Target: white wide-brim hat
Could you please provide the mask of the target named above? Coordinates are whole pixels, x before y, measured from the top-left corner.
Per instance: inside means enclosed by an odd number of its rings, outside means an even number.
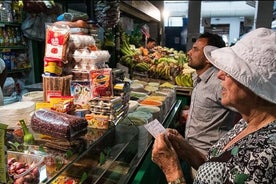
[[[257,95],[262,98],[272,103],[276,104],[276,32],[271,29],[263,28],[258,28],[248,33],[237,42],[234,46],[230,47],[218,48],[211,46],[206,46],[204,49],[204,53],[206,57],[214,66],[228,74],[240,83],[248,88]]]

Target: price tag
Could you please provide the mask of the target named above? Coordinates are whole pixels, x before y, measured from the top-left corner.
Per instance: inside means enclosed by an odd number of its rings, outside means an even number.
[[[166,130],[160,122],[156,119],[154,120],[149,123],[144,125],[144,126],[147,130],[154,138],[161,133],[167,132],[166,131]]]

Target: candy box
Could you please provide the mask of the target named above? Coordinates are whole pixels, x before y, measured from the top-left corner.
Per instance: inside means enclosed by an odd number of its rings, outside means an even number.
[[[104,68],[100,69],[96,69],[90,70],[90,80],[91,92],[91,96],[92,98],[106,96],[112,96],[113,94],[112,77],[111,68]]]
[[[7,162],[9,176],[14,180],[14,183],[27,183],[25,184],[32,183],[41,183],[39,182],[46,178],[42,178],[47,174],[43,173],[46,172],[44,161],[44,157],[39,155],[29,154],[18,152],[16,152],[8,151],[8,164]]]
[[[71,95],[73,96],[74,100],[74,104],[78,106],[76,107],[79,109],[88,109],[88,103],[91,97],[90,86],[90,82],[88,81],[80,81],[75,80],[71,81]]]

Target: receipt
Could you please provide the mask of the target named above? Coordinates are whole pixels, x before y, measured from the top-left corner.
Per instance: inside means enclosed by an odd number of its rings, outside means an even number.
[[[161,133],[167,132],[166,131],[166,130],[160,122],[156,119],[152,121],[144,125],[144,126],[147,130],[154,138]]]

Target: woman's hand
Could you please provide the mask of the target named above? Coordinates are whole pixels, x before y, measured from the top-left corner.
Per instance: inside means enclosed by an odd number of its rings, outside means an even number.
[[[167,135],[169,141],[173,147],[177,154],[179,158],[180,158],[188,162],[193,168],[198,169],[199,166],[205,162],[205,156],[191,145],[184,138],[177,130],[173,129],[167,129],[166,135]]]
[[[183,176],[182,170],[179,162],[177,154],[167,137],[166,132],[162,134],[158,135],[156,139],[155,140],[152,151],[152,161],[156,163],[162,170],[166,177],[168,182],[173,181]]]
[[[187,152],[187,147],[188,149],[190,145],[189,144],[179,132],[175,129],[168,129],[170,128],[166,129],[167,130],[166,134],[173,147],[178,155],[178,157],[179,157],[183,156],[183,152],[184,154],[186,150]]]

